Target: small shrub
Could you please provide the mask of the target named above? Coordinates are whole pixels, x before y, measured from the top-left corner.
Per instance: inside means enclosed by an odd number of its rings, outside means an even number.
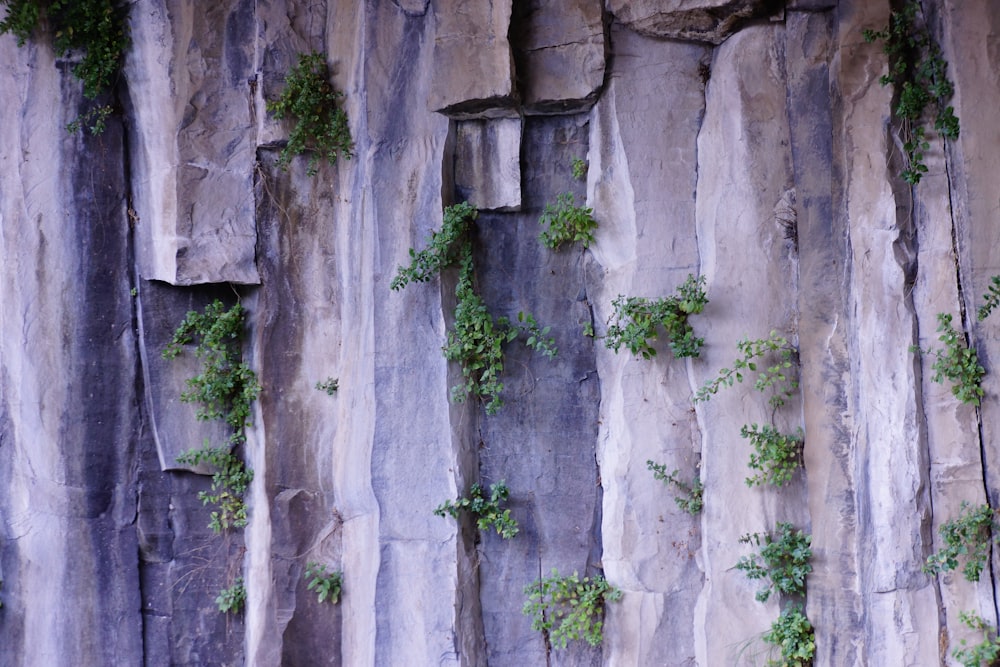
[[[959,517],[943,524],[939,529],[940,536],[945,546],[928,558],[923,570],[926,574],[935,575],[941,572],[954,570],[958,565],[960,557],[964,557],[963,574],[968,581],[974,582],[978,581],[988,559],[994,526],[995,511],[987,505],[970,506],[967,502],[962,502]]]
[[[476,517],[477,527],[481,530],[489,530],[492,526],[503,539],[512,539],[519,531],[516,520],[511,517],[509,509],[501,511],[500,504],[509,498],[509,489],[502,480],[490,486],[490,497],[488,501],[483,495],[483,488],[477,483],[472,484],[468,497],[460,497],[454,503],[447,501],[434,510],[435,515],[443,517],[447,514],[457,519],[461,510],[466,510]]]
[[[468,202],[446,208],[441,232],[433,232],[427,248],[419,252],[410,248],[411,263],[409,267],[400,266],[390,285],[391,289],[398,290],[413,282],[427,282],[446,267],[458,264],[459,274],[456,290],[457,304],[454,313],[454,324],[447,333],[447,343],[442,349],[446,360],[460,362],[465,381],[451,388],[451,399],[460,403],[470,394],[483,399],[487,414],[495,414],[502,406],[503,385],[500,379],[504,366],[503,346],[518,337],[519,333],[527,334],[528,346],[551,358],[557,354],[554,339],[546,337],[549,327],[540,328],[533,316],[522,312],[518,317],[521,327],[514,327],[506,317],[494,318],[475,289],[472,244],[470,237],[471,226],[477,216],[477,210]]]
[[[804,596],[806,591],[806,578],[813,568],[809,563],[812,553],[810,546],[811,537],[800,530],[796,531],[792,524],[779,522],[777,526],[777,536],[767,534],[763,536],[763,544],[759,554],[742,557],[734,567],[739,570],[743,571],[750,580],[768,579],[770,584],[758,591],[755,597],[759,602],[766,602],[774,590],[787,595]],[[761,534],[754,533],[745,535],[739,539],[740,543],[752,543],[761,546]]]
[[[767,664],[771,667],[810,667],[813,663],[815,652],[815,639],[814,628],[799,605],[789,605],[781,613],[778,619],[772,624],[771,628],[763,637],[764,641],[775,645],[781,650],[780,660],[769,660]]]
[[[774,408],[782,407],[798,387],[798,381],[791,374],[795,357],[795,350],[785,338],[772,331],[768,339],[746,340],[738,342],[738,350],[744,356],[735,360],[732,368],[721,368],[717,377],[709,381],[698,390],[694,398],[694,402],[708,401],[723,386],[733,386],[734,382],[743,383],[743,372],[758,373],[754,388],[762,392],[771,391],[772,395],[769,399],[770,405]],[[776,363],[759,372],[757,360],[769,355],[776,358]]]
[[[187,465],[211,464],[216,470],[213,476],[211,490],[199,492],[199,498],[204,505],[215,505],[218,509],[212,512],[209,526],[218,534],[231,528],[241,528],[247,525],[248,517],[244,496],[253,478],[253,471],[247,468],[244,463],[227,448],[211,448],[206,441],[205,446],[198,450],[190,450],[177,457],[178,462]]]
[[[215,601],[220,612],[225,613],[239,613],[243,609],[246,599],[246,593],[243,578],[239,576],[231,587],[221,590]]]
[[[570,193],[565,193],[558,196],[556,204],[547,204],[544,211],[538,223],[545,228],[541,233],[539,238],[545,246],[553,250],[558,250],[565,243],[579,242],[584,248],[588,248],[595,238],[593,232],[597,227],[597,223],[593,217],[592,208],[575,205],[574,195]]]
[[[325,53],[313,52],[309,54],[300,54],[297,64],[287,74],[285,88],[280,97],[267,103],[266,108],[278,119],[290,117],[296,121],[285,148],[280,153],[278,165],[285,170],[294,156],[309,151],[313,152],[308,163],[307,174],[311,176],[316,174],[320,158],[324,158],[331,164],[335,164],[340,155],[349,160],[352,156],[353,145],[346,113],[339,105],[342,93],[336,90],[329,81],[330,76]]]
[[[988,293],[983,296],[985,303],[977,310],[977,317],[979,321],[985,320],[990,314],[1000,303],[1000,275],[996,275],[991,278],[991,284],[988,289]]]
[[[573,179],[580,180],[584,179],[587,173],[587,164],[585,160],[581,158],[573,158],[571,165]]]
[[[795,434],[782,434],[768,424],[761,426],[754,424],[748,426],[744,425],[741,430],[741,437],[749,439],[755,450],[750,457],[749,468],[759,471],[756,475],[746,478],[746,483],[749,487],[766,483],[776,486],[782,486],[791,479],[795,471],[801,463],[803,445],[804,443],[801,429]]]
[[[326,381],[316,383],[316,389],[324,392],[331,396],[335,395],[339,388],[339,380],[331,377],[328,377]]]
[[[898,11],[893,11],[889,25],[882,30],[864,29],[863,36],[866,42],[883,41],[883,50],[889,58],[889,73],[881,77],[880,82],[883,86],[892,84],[899,100],[893,113],[903,122],[904,147],[907,157],[907,166],[901,175],[909,184],[916,185],[927,171],[924,161],[924,152],[929,149],[928,130],[924,123],[925,111],[932,103],[936,108],[933,126],[945,139],[956,139],[959,134],[959,121],[952,106],[947,104],[955,89],[946,74],[947,64],[925,25],[917,20],[921,5],[915,0],[907,0]]]
[[[592,646],[599,646],[602,641],[603,618],[605,601],[618,601],[623,594],[613,587],[600,575],[580,579],[576,572],[570,576],[561,577],[554,568],[550,577],[534,582],[525,587],[524,592],[529,597],[521,611],[532,618],[532,629],[543,632],[554,647],[565,648],[570,640],[582,639]]]
[[[200,403],[198,418],[204,420],[221,418],[234,430],[231,443],[236,444],[245,440],[244,431],[250,416],[250,404],[259,395],[260,387],[255,373],[241,359],[240,345],[244,327],[244,310],[239,302],[227,311],[221,301],[215,300],[201,313],[189,311],[163,353],[163,358],[172,359],[178,356],[186,345],[197,341],[195,356],[203,361],[202,373],[186,381],[190,390],[182,394],[181,401]]]
[[[340,571],[328,572],[326,566],[311,561],[306,567],[304,577],[308,580],[307,589],[316,593],[320,604],[327,600],[332,604],[337,604],[341,593],[343,581],[343,573]]]
[[[688,315],[701,313],[708,300],[704,290],[705,276],[697,278],[690,274],[685,282],[679,286],[675,295],[654,300],[640,297],[625,297],[620,295],[611,303],[614,309],[605,338],[605,346],[617,352],[623,344],[635,355],[648,359],[658,354],[650,341],[657,337],[657,327],[662,327],[672,353],[678,358],[698,356],[704,340],[696,336],[688,320]]]
[[[667,485],[675,487],[682,494],[673,498],[680,509],[692,515],[697,515],[703,508],[703,497],[704,487],[699,476],[695,475],[690,485],[678,480],[679,470],[666,474],[666,464],[658,464],[651,460],[646,460],[647,469],[653,472],[655,479],[662,481]]]
[[[946,378],[952,382],[952,393],[963,403],[978,405],[984,392],[980,384],[986,370],[979,364],[977,352],[974,348],[967,346],[964,333],[955,330],[951,323],[953,317],[949,314],[941,313],[937,316],[939,323],[937,331],[941,334],[938,340],[945,345],[943,349],[932,348],[926,352],[936,357],[932,367],[933,372],[932,381],[942,384]],[[913,346],[910,351],[923,352],[919,347]]]
[[[972,612],[960,612],[959,618],[970,629],[982,632],[982,642],[972,647],[967,646],[967,640],[961,639],[961,647],[952,652],[953,657],[965,667],[980,667],[984,665],[991,666],[996,664],[1000,658],[1000,640],[997,636],[996,629],[987,623],[985,619]]]

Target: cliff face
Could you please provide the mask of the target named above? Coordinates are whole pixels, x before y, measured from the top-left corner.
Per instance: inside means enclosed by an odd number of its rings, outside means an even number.
[[[787,522],[813,536],[805,612],[815,628],[816,665],[944,665],[963,639],[980,641],[958,616],[973,611],[996,626],[998,598],[993,552],[978,583],[921,569],[963,504],[1000,503],[999,324],[974,318],[998,265],[996,174],[1000,173],[1000,130],[990,112],[1000,106],[1000,14],[989,0],[924,0],[923,14],[947,61],[962,133],[946,143],[932,132],[921,182],[912,188],[899,177],[905,153],[881,47],[862,40],[862,30],[889,24],[889,0],[512,1],[405,0],[354,2],[136,0],[128,6],[129,45],[121,78],[104,100],[119,109],[99,136],[64,130],[86,105],[71,65],[44,40],[0,39],[0,454],[0,665],[720,665],[766,659],[762,638],[790,598],[753,599],[759,585],[733,566],[755,550],[739,538]],[[170,362],[160,355],[185,315],[217,299],[247,310],[243,355],[263,385],[239,454],[253,471],[247,527],[216,535],[197,493],[211,489],[211,468],[178,463],[179,454],[229,436],[179,397],[199,366],[192,353]],[[477,290],[496,318],[531,312],[560,348],[552,361],[513,341],[506,346],[502,410],[490,415],[477,400],[449,401],[462,372],[440,354],[453,317],[458,271],[393,292],[389,281],[441,224],[444,207],[466,199],[480,210],[473,232]],[[305,157],[283,172],[276,163],[290,126],[266,113],[299,53],[325,50],[350,120],[355,155],[307,176]],[[617,296],[666,297],[691,274],[704,276],[709,304],[689,321],[705,344],[697,358],[676,359],[662,339],[649,361],[603,344]],[[556,648],[523,616],[524,586],[553,570],[605,575],[624,595],[607,607],[603,645]],[[738,357],[738,340],[767,338],[773,330],[791,343],[798,386],[777,411],[747,379],[698,404],[693,394]],[[951,314],[986,368],[982,406],[965,405],[933,377],[933,357],[938,313]],[[785,486],[746,486],[751,447],[740,428],[765,423],[805,437],[802,465]],[[432,512],[442,502],[503,479],[521,532],[512,540]],[[599,225],[593,245],[551,251],[538,242],[539,216],[564,191],[591,206]],[[650,459],[704,483],[704,510],[687,514],[645,466]],[[320,604],[302,576],[309,561],[345,572],[340,605]],[[242,575],[247,597],[242,613],[220,614],[214,598]],[[571,163],[587,160],[586,179],[574,180]],[[330,377],[340,381],[332,395],[315,387]]]

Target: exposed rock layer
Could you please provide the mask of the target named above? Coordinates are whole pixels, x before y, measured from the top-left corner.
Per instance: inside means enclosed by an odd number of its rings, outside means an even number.
[[[738,539],[786,520],[811,533],[814,553],[804,607],[816,630],[816,665],[941,665],[971,632],[958,619],[964,610],[998,621],[994,557],[979,583],[920,570],[964,502],[997,504],[997,322],[973,320],[996,265],[995,187],[1000,135],[987,111],[1000,106],[1000,19],[988,0],[925,2],[927,20],[949,63],[962,135],[946,146],[933,136],[922,183],[912,189],[899,179],[901,149],[883,53],[860,32],[889,22],[889,1],[607,2],[351,2],[138,0],[129,7],[131,43],[113,101],[121,110],[101,136],[67,135],[62,127],[86,107],[69,57],[56,57],[44,38],[22,46],[0,36],[0,146],[0,640],[2,665],[156,664],[252,665],[721,665],[764,655],[762,636],[787,600],[754,601],[758,585],[732,566],[752,550]],[[178,399],[198,360],[163,360],[160,352],[185,314],[218,298],[248,308],[244,354],[264,386],[240,454],[254,471],[247,529],[216,537],[197,494],[211,486],[206,470],[177,463],[178,454],[228,435]],[[462,373],[439,354],[454,314],[456,271],[394,293],[388,286],[398,266],[440,226],[444,207],[466,198],[481,209],[474,231],[477,288],[496,318],[531,312],[560,346],[552,361],[512,341],[506,348],[503,410],[487,416],[479,403],[448,400]],[[326,51],[350,118],[355,154],[308,177],[302,157],[283,172],[275,160],[289,129],[264,111],[299,52]],[[664,297],[690,274],[705,276],[710,302],[691,322],[706,344],[699,359],[675,360],[662,340],[652,361],[609,350],[602,341],[617,295]],[[526,584],[552,570],[605,575],[624,595],[607,609],[603,646],[552,648],[521,612]],[[765,337],[774,329],[797,346],[799,390],[776,412],[748,380],[695,405],[692,392],[736,358],[739,339]],[[983,406],[961,405],[912,346],[934,348],[938,312],[954,315],[987,368]],[[747,487],[749,447],[739,428],[772,420],[782,431],[804,431],[803,467],[784,488]],[[521,532],[511,541],[431,512],[445,500],[504,479]],[[537,241],[539,215],[564,191],[593,207],[599,226],[593,246],[551,252]],[[645,467],[651,459],[705,483],[705,509],[692,518]],[[340,606],[319,603],[302,576],[311,561],[346,573]],[[218,614],[214,597],[242,575],[248,599],[242,614]],[[573,179],[572,160],[586,160],[586,177]],[[339,381],[333,395],[315,388],[331,378]]]

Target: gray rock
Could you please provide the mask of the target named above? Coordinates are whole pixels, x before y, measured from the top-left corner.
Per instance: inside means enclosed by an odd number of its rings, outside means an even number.
[[[468,201],[478,209],[495,210],[517,210],[521,204],[521,180],[520,157],[522,124],[520,118],[504,119],[457,121],[455,129],[455,185],[461,200]]]
[[[767,0],[609,0],[608,9],[620,23],[643,34],[656,37],[707,42],[718,45],[750,19],[769,16],[773,11],[774,3]]]

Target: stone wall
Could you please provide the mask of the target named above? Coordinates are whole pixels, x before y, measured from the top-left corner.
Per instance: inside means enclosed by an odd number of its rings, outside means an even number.
[[[961,135],[945,144],[933,136],[922,181],[912,188],[899,177],[903,149],[881,49],[860,34],[889,22],[890,0],[679,1],[266,0],[213,3],[137,0],[128,4],[130,42],[116,87],[101,99],[117,109],[103,135],[68,134],[63,127],[88,105],[71,70],[78,54],[56,54],[44,36],[19,48],[10,34],[0,40],[0,386],[0,665],[720,665],[765,663],[769,646],[761,640],[787,599],[754,600],[758,585],[733,566],[753,550],[739,538],[789,521],[813,536],[805,610],[816,631],[816,665],[949,665],[962,639],[979,641],[958,617],[965,610],[998,624],[995,553],[977,584],[954,572],[929,577],[920,567],[942,543],[937,530],[970,503],[998,504],[998,323],[974,319],[998,263],[995,190],[1000,132],[989,111],[1000,106],[1000,16],[989,1],[924,0],[923,13],[949,64]],[[248,311],[243,353],[263,384],[240,455],[254,471],[248,527],[216,536],[197,493],[211,488],[211,469],[178,463],[180,453],[228,437],[179,398],[198,361],[160,356],[184,315],[218,299]],[[465,199],[481,209],[474,230],[477,287],[496,318],[532,312],[560,349],[551,361],[515,341],[506,345],[503,409],[488,415],[479,401],[448,399],[462,372],[440,354],[453,319],[457,271],[393,292],[389,281],[441,223],[444,208]],[[324,51],[350,120],[354,154],[309,176],[302,157],[283,172],[276,160],[291,127],[265,111],[298,53]],[[668,296],[690,274],[705,276],[709,304],[690,321],[706,343],[698,359],[674,359],[663,340],[653,360],[609,350],[603,341],[616,296]],[[624,595],[607,609],[603,645],[556,648],[523,616],[524,586],[553,570],[605,575]],[[799,387],[777,412],[748,380],[696,404],[693,393],[737,357],[737,342],[775,331],[795,345]],[[986,367],[982,406],[962,404],[933,375],[933,349],[939,312],[953,315]],[[750,447],[740,428],[772,420],[782,430],[804,432],[803,467],[781,488],[745,485]],[[503,479],[521,532],[512,540],[432,512],[443,501]],[[596,242],[551,252],[538,241],[540,214],[565,191],[594,209]],[[646,467],[650,459],[704,482],[704,510],[691,516]],[[345,572],[340,604],[320,604],[302,576],[310,561]],[[240,614],[220,614],[214,597],[241,575],[246,583],[247,605]],[[570,173],[575,158],[588,163],[582,181]],[[336,393],[316,390],[329,377],[339,380]]]

